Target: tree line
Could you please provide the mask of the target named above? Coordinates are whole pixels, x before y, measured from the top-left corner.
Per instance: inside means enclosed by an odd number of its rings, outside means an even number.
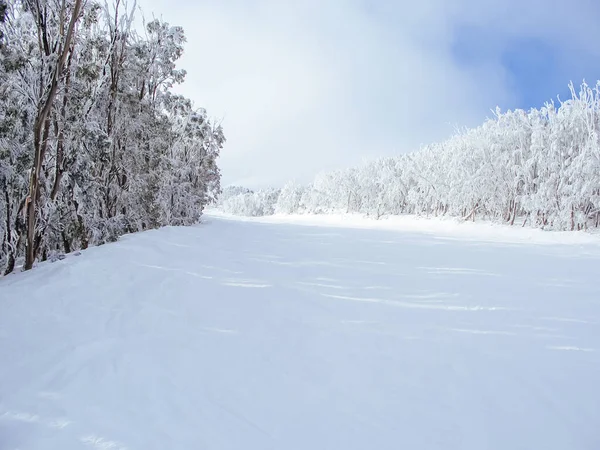
[[[247,215],[310,213],[359,213],[378,218],[382,216],[408,214],[427,216],[445,216],[474,221],[480,219],[515,225],[558,230],[582,230],[597,229],[600,225],[600,82],[593,86],[583,83],[578,91],[570,84],[571,98],[556,105],[551,101],[540,109],[501,111],[496,109],[493,117],[477,128],[461,130],[446,141],[426,146],[415,152],[373,160],[356,167],[319,174],[308,186],[290,182],[281,189],[241,192],[237,189],[225,189],[218,206],[228,213]]]
[[[26,271],[35,263],[65,253],[116,240],[120,235],[166,225],[187,225],[197,221],[204,207],[220,193],[220,175],[217,159],[225,141],[221,126],[210,121],[205,110],[195,108],[189,99],[173,93],[172,87],[185,79],[185,71],[175,68],[186,40],[183,29],[156,19],[149,21],[139,33],[134,26],[135,9],[118,0],[112,4],[91,0],[0,0],[0,190],[2,194],[0,201],[0,260],[4,273],[10,273],[20,261]]]

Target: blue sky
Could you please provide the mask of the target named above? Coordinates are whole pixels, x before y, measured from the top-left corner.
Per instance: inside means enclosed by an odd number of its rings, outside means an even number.
[[[557,96],[564,100],[570,97],[568,84],[571,80],[577,87],[584,79],[589,85],[600,79],[600,60],[591,55],[587,57],[572,57],[562,46],[542,37],[519,36],[505,38],[500,41],[500,50],[495,46],[499,45],[486,30],[476,26],[466,26],[457,28],[452,51],[457,62],[466,66],[480,63],[493,55],[499,55],[499,61],[506,71],[507,85],[515,97],[505,104],[501,105],[503,109],[521,108],[526,109],[533,107],[538,108],[551,99],[557,102]]]
[[[570,79],[578,86],[584,78],[592,85],[600,78],[600,2],[593,0],[363,0],[137,0],[143,11],[184,27],[188,41],[180,66],[188,71],[186,83],[177,89],[194,100],[197,106],[206,107],[210,115],[222,121],[228,141],[220,159],[224,184],[241,184],[251,187],[282,184],[291,178],[306,183],[320,171],[347,167],[372,157],[394,155],[416,150],[422,145],[445,139],[458,127],[480,125],[496,106],[505,109],[539,107],[559,94],[566,100]]]

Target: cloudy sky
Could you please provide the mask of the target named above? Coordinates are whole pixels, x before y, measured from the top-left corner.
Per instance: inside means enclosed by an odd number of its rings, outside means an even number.
[[[319,171],[349,166],[372,157],[407,152],[450,135],[456,127],[479,125],[496,105],[504,109],[539,107],[547,100],[568,97],[568,81],[579,84],[584,78],[591,83],[600,78],[600,27],[600,2],[593,0],[137,0],[146,17],[153,14],[185,29],[188,42],[179,66],[188,72],[185,84],[178,89],[223,124],[228,141],[220,159],[224,184],[240,184],[252,187],[281,184],[290,179],[307,182]]]

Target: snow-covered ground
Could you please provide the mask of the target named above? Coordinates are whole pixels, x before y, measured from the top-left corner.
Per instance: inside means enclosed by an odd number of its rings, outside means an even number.
[[[0,450],[95,449],[168,450],[189,449],[326,449],[597,450],[600,446],[600,283],[600,247],[594,237],[582,237],[498,238],[487,232],[428,232],[351,227],[287,224],[282,220],[245,221],[208,217],[203,225],[191,228],[167,228],[124,237],[121,241],[0,279]]]
[[[473,222],[451,217],[441,217],[429,218],[411,215],[391,216],[385,216],[377,219],[358,214],[277,214],[268,216],[250,217],[229,214],[216,209],[210,211],[210,216],[233,220],[275,224],[280,223],[324,227],[335,227],[427,233],[443,237],[453,237],[462,239],[492,242],[545,244],[593,244],[600,245],[600,235],[596,230],[572,232],[556,231],[549,232],[544,230],[516,225],[512,226],[481,220]]]

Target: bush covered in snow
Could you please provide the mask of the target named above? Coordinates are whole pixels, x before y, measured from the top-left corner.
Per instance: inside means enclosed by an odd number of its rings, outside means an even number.
[[[261,190],[254,192],[243,188],[235,187],[230,187],[225,189],[218,201],[217,205],[220,210],[227,213],[236,215],[253,217],[258,216],[272,215],[275,211],[275,205],[279,196],[280,191],[275,189]]]

